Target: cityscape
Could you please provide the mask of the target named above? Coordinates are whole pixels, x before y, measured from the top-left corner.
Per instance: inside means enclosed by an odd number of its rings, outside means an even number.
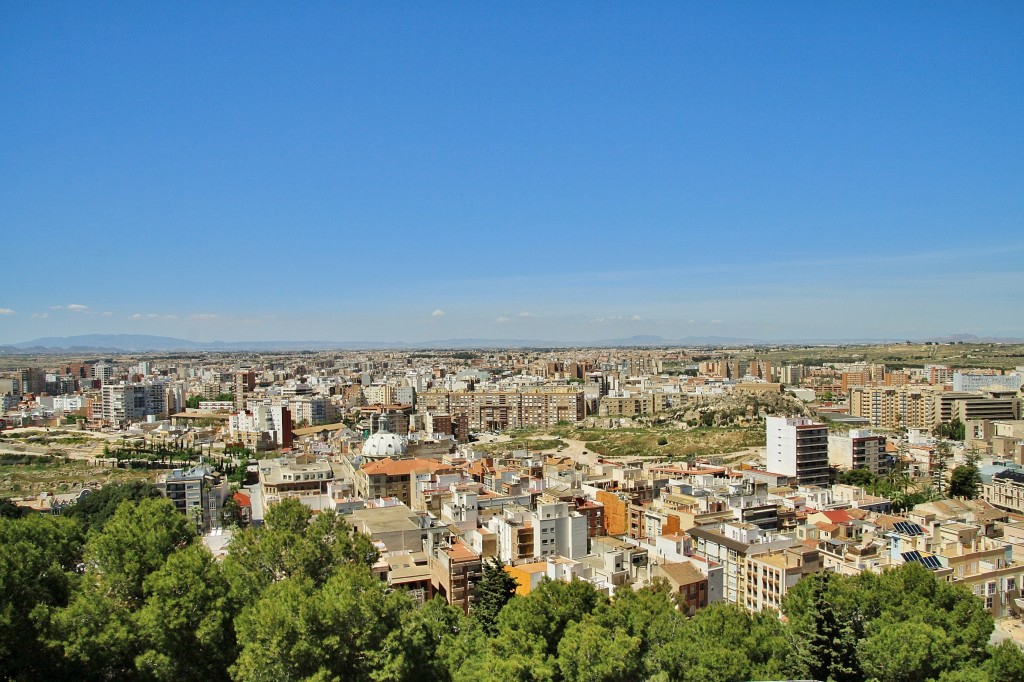
[[[854,681],[1017,682],[1024,677],[1024,7],[1014,3],[865,5],[806,4],[435,4],[10,4],[0,14],[0,215],[7,279],[0,293],[0,679],[432,682]]]

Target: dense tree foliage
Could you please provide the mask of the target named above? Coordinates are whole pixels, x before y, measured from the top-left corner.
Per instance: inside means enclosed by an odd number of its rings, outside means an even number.
[[[956,417],[949,422],[942,422],[935,430],[935,434],[939,437],[959,441],[964,441],[966,437],[966,425]]]
[[[952,497],[960,497],[970,499],[977,497],[981,481],[980,475],[976,466],[969,464],[956,467],[952,472],[949,487],[949,492]]]
[[[16,505],[10,498],[4,497],[0,497],[0,518],[19,518],[25,515],[27,511]]]
[[[69,508],[65,515],[79,521],[86,530],[94,526],[100,528],[113,516],[123,502],[161,497],[159,491],[150,483],[143,481],[137,481],[128,483],[117,483],[106,485],[82,498],[78,503]]]
[[[941,490],[932,489],[928,488],[911,492],[913,482],[902,464],[897,463],[885,476],[879,476],[865,469],[855,469],[844,471],[837,476],[837,482],[862,487],[869,493],[887,498],[891,500],[893,511],[898,512],[912,508],[918,504],[934,501],[942,498]]]
[[[477,595],[477,602],[473,610],[474,617],[478,620],[485,631],[489,634],[495,634],[497,617],[505,605],[515,596],[517,588],[516,580],[505,570],[504,564],[500,559],[494,558],[484,562],[481,578],[476,587]]]
[[[753,679],[1000,681],[1024,680],[1024,656],[1014,644],[987,645],[994,624],[979,600],[963,588],[940,581],[918,563],[879,574],[865,573],[852,578],[822,573],[799,582],[783,603],[784,620],[771,611],[753,615],[731,605],[715,604],[687,618],[664,581],[637,591],[624,585],[610,598],[585,582],[543,582],[527,596],[517,596],[505,570],[496,561],[488,566],[481,605],[470,617],[437,598],[420,605],[370,573],[378,554],[370,541],[333,513],[312,514],[294,500],[271,508],[264,526],[238,531],[230,556],[220,563],[198,542],[189,523],[165,499],[126,499],[106,521],[87,530],[77,517],[0,518],[0,679],[163,680],[354,680],[358,682],[468,682],[508,680],[555,682],[678,682]]]

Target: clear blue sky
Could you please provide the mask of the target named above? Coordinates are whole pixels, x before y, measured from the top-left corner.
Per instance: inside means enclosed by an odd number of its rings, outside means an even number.
[[[479,3],[5,2],[0,11],[0,343],[79,333],[152,333],[196,339],[426,340],[459,337],[589,340],[653,333],[670,338],[708,334],[762,338],[916,337],[961,332],[1024,337],[1024,2]]]

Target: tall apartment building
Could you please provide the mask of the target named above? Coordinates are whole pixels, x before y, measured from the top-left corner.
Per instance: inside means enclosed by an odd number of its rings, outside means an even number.
[[[255,389],[256,377],[255,372],[249,368],[235,373],[234,378],[234,398],[236,410],[241,411],[245,409],[246,403],[246,398],[252,394]]]
[[[117,427],[127,421],[141,420],[149,416],[157,416],[167,412],[166,400],[167,394],[165,384],[125,384],[104,384],[102,388],[102,419]]]
[[[104,384],[108,382],[113,378],[114,368],[110,363],[100,362],[92,366],[92,374],[93,378],[98,379]]]
[[[804,377],[804,365],[784,365],[778,369],[778,377],[780,382],[787,385],[799,385],[802,381]]]
[[[585,416],[585,405],[584,392],[574,387],[550,387],[527,390],[489,392],[479,391],[456,391],[434,390],[426,391],[416,396],[419,410],[450,414],[454,418],[467,417],[471,431],[498,430],[531,426],[552,426],[561,421],[572,422],[582,421]]]
[[[908,386],[852,386],[848,394],[848,403],[851,415],[866,418],[872,427],[888,429],[909,428],[931,428],[932,394],[929,390]]]
[[[798,483],[802,485],[827,485],[829,481],[828,440],[828,427],[807,418],[766,417],[767,468],[771,471],[797,477]]]
[[[924,373],[927,378],[930,385],[939,385],[952,382],[953,375],[953,371],[950,367],[942,365],[924,365]]]
[[[30,393],[36,395],[45,392],[46,386],[46,372],[41,369],[29,368],[20,370],[19,374],[20,388],[20,394],[22,395]]]
[[[865,469],[875,474],[880,472],[880,463],[886,451],[886,435],[876,434],[868,430],[851,430],[847,435],[835,434],[829,435],[828,442],[829,464],[844,469]]]

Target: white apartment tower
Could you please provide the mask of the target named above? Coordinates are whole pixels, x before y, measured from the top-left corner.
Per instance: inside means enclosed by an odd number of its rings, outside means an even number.
[[[827,485],[829,481],[828,438],[828,427],[807,418],[766,417],[767,467],[769,471],[795,476],[801,485]]]

